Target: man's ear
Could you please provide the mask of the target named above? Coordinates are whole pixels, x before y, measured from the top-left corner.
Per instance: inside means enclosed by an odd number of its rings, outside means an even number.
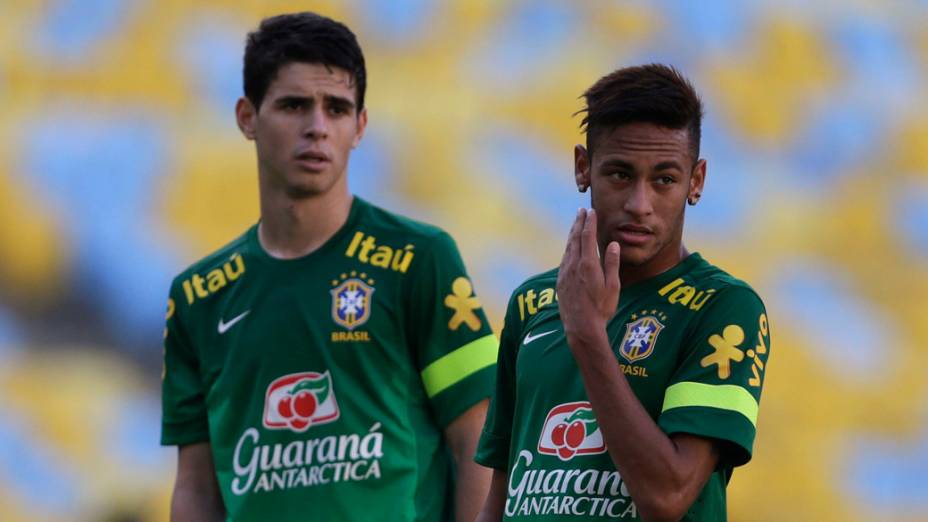
[[[365,106],[358,115],[357,120],[357,133],[352,143],[352,148],[356,148],[359,144],[364,134],[368,120],[368,116],[367,109]]]
[[[574,150],[575,180],[577,187],[580,192],[585,192],[590,187],[591,173],[591,163],[590,156],[587,150],[584,146],[577,144]]]
[[[249,99],[243,96],[238,99],[235,109],[237,123],[240,130],[245,137],[249,140],[254,140],[256,135],[256,122],[257,110]]]
[[[690,178],[687,200],[691,205],[695,205],[699,200],[703,192],[707,169],[707,163],[705,159],[699,159],[694,166]]]

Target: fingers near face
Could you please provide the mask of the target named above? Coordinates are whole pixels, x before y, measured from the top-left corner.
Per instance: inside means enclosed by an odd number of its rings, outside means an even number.
[[[579,244],[579,237],[583,230],[586,217],[586,209],[580,208],[571,227],[568,238],[567,249],[569,251],[573,245]]]
[[[580,208],[582,209],[578,209],[574,222],[572,224],[569,234],[569,239],[572,239],[576,234],[578,230],[582,227],[581,222],[582,224],[582,218],[581,216],[584,210],[585,209]]]
[[[562,260],[561,267],[563,268],[571,261],[572,257],[576,257],[576,251],[580,245],[579,236],[582,230],[585,217],[585,209],[581,208],[578,211],[570,230],[565,248],[565,252]]]
[[[613,255],[617,255],[616,256],[620,254],[620,244],[615,241],[611,241],[607,247],[607,254]]]
[[[611,292],[618,292],[620,287],[619,275],[620,255],[619,243],[612,241],[606,248],[603,261],[603,266],[606,288]]]
[[[599,253],[596,238],[596,217],[595,210],[591,209],[586,212],[581,236],[582,240],[581,247],[583,256],[592,259],[599,259]]]
[[[613,241],[608,244],[605,250],[603,262],[604,268],[607,273],[614,270],[617,273],[620,261],[620,246],[618,242]]]

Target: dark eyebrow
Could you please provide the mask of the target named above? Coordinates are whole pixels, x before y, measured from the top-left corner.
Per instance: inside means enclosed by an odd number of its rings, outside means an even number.
[[[658,163],[653,170],[658,171],[673,169],[683,172],[682,166],[676,161],[672,160],[668,160]]]
[[[307,105],[311,105],[313,102],[313,97],[297,95],[285,95],[278,98],[274,101],[275,105],[283,107],[290,104]],[[355,108],[355,103],[351,100],[344,97],[332,95],[324,95],[324,102],[329,105],[336,106],[347,110]]]
[[[346,109],[355,109],[355,103],[351,100],[347,98],[339,96],[331,95],[325,95],[324,99],[326,103]]]
[[[298,104],[303,105],[307,104],[312,103],[312,98],[310,97],[294,95],[286,95],[278,98],[274,100],[274,104],[278,106],[284,106],[290,104]]]
[[[611,158],[613,159],[608,159],[603,162],[602,168],[618,168],[633,171],[634,169],[633,164],[624,160],[616,158]]]

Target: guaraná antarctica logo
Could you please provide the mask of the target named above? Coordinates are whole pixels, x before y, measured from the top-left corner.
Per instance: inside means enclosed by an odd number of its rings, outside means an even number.
[[[268,429],[289,429],[296,432],[304,432],[314,425],[323,424],[335,421],[340,415],[334,392],[330,373],[327,371],[321,374],[314,372],[308,372],[289,374],[275,380],[269,385],[266,395],[263,424]]]
[[[538,454],[555,455],[558,459],[536,459],[536,455],[526,449],[520,450],[510,472],[504,512],[507,517],[526,517],[551,516],[561,519],[563,515],[599,517],[614,519],[632,519],[637,517],[637,509],[618,470],[598,469],[602,463],[594,459],[572,459],[580,455],[600,455],[607,451],[590,402],[582,401],[561,404],[551,409],[542,428],[537,447]]]
[[[232,468],[235,474],[231,484],[231,492],[237,496],[339,483],[380,479],[384,438],[381,422],[375,420],[366,432],[307,431],[313,426],[332,423],[340,418],[330,371],[296,373],[283,376],[273,381],[267,389],[262,424],[266,429],[287,431],[270,437],[271,441],[262,441],[263,430],[253,427],[246,428],[236,443],[232,459]]]
[[[589,402],[583,401],[561,404],[551,409],[545,421],[538,444],[538,452],[542,454],[555,455],[563,461],[568,461],[576,455],[583,455],[600,454],[606,452],[606,448],[591,406]]]

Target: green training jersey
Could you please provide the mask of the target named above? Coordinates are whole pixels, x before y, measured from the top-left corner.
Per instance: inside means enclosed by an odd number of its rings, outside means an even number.
[[[391,214],[355,197],[346,224],[319,249],[300,259],[283,260],[270,257],[259,244],[256,225],[235,241],[190,267],[175,279],[171,287],[164,346],[162,445],[181,445],[209,441],[224,503],[230,520],[448,520],[453,512],[453,464],[441,430],[468,408],[491,395],[498,347],[452,237],[439,229]]]
[[[762,301],[748,285],[706,262],[699,254],[692,254],[672,269],[654,278],[622,288],[618,311],[606,328],[621,369],[640,402],[664,432],[693,434],[721,440],[722,459],[683,520],[718,521],[726,519],[725,489],[734,467],[746,463],[751,457],[759,402],[769,351],[769,326]],[[500,341],[496,390],[476,457],[478,463],[509,472],[508,492],[503,517],[508,520],[640,519],[625,483],[611,460],[564,333],[555,292],[557,269],[532,277],[517,289],[510,301]]]

